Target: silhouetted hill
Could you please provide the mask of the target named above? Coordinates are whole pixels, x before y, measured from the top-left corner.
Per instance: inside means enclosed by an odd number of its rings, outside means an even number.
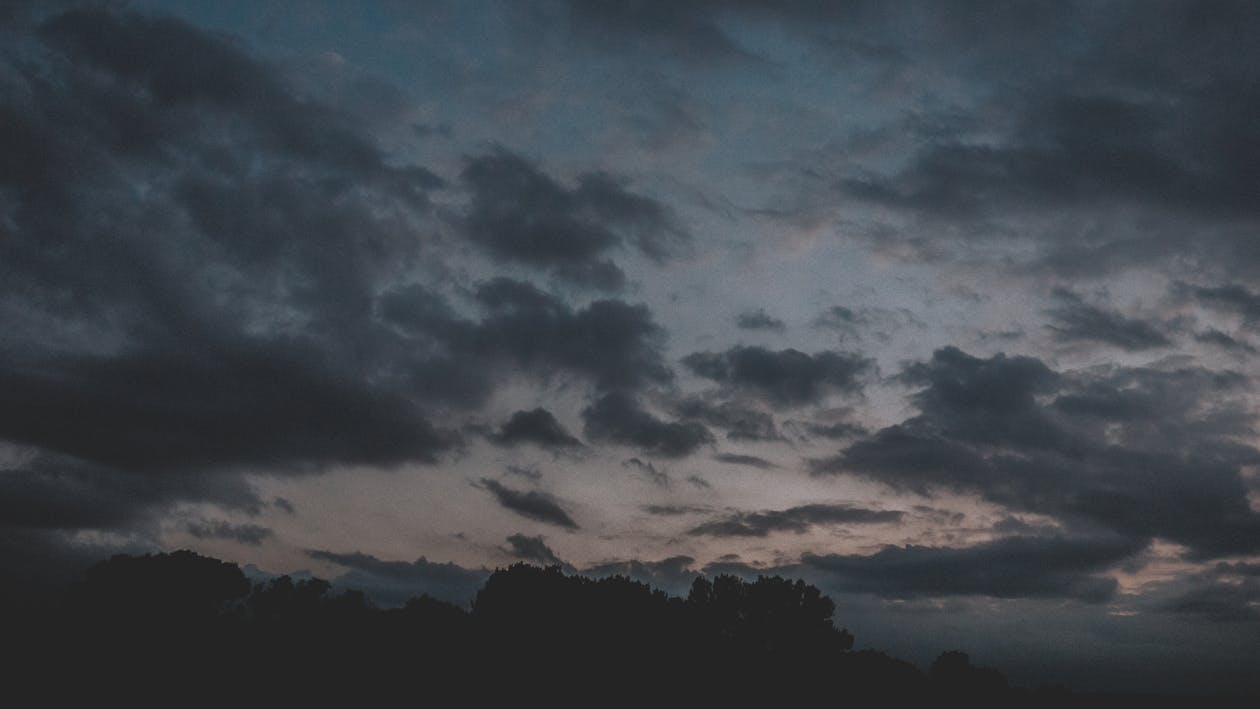
[[[147,556],[117,556],[93,566],[65,600],[39,610],[8,607],[13,677],[48,705],[95,703],[106,699],[145,704],[254,703],[483,705],[497,702],[562,704],[737,705],[795,702],[881,706],[1112,706],[1125,697],[1011,688],[998,670],[973,667],[964,652],[943,652],[925,673],[908,663],[874,651],[852,651],[854,637],[833,624],[834,603],[811,585],[778,577],[696,579],[686,598],[673,597],[622,576],[594,579],[519,563],[493,573],[468,610],[423,596],[397,609],[378,609],[359,591],[336,592],[320,578],[295,581],[287,576],[252,585],[236,565],[181,551]]]

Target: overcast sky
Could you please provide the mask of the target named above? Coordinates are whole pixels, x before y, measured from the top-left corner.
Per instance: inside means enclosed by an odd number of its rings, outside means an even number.
[[[680,593],[697,573],[777,573],[810,579],[838,600],[837,622],[869,646],[924,664],[942,650],[960,648],[1025,684],[1056,680],[1080,687],[1257,688],[1252,662],[1260,653],[1260,450],[1256,427],[1260,351],[1260,9],[1254,3],[1058,2],[260,2],[5,3],[0,28],[0,555],[21,583],[42,584],[66,567],[119,550],[192,549],[273,573],[305,571],[370,590],[385,604],[426,592],[463,603],[490,570],[522,559],[595,574],[624,573]]]

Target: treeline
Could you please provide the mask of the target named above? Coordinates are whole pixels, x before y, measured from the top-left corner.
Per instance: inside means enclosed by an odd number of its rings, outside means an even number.
[[[772,576],[749,582],[732,576],[696,579],[687,598],[673,597],[625,577],[592,579],[519,563],[491,575],[468,610],[427,597],[415,598],[402,608],[380,609],[359,591],[335,592],[326,580],[281,577],[255,585],[233,564],[182,551],[144,556],[117,556],[94,566],[64,600],[39,612],[23,612],[9,622],[10,647],[18,650],[13,677],[55,704],[107,697],[133,701],[330,703],[482,706],[490,703],[712,705],[795,701],[902,706],[943,700],[964,705],[1061,705],[1066,693],[1012,689],[998,671],[973,667],[963,652],[944,652],[927,672],[876,651],[852,651],[854,637],[833,624],[834,603],[811,585]]]

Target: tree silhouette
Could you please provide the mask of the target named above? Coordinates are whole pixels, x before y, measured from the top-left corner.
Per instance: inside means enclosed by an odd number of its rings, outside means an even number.
[[[283,576],[252,585],[235,565],[184,551],[140,556],[116,556],[94,566],[61,606],[12,626],[8,645],[24,649],[12,675],[39,687],[49,704],[83,704],[107,695],[147,703],[196,694],[198,701],[300,703],[384,704],[398,697],[460,696],[465,704],[558,700],[561,692],[573,697],[613,699],[618,703],[724,705],[812,702],[825,697],[857,705],[918,706],[930,701],[967,706],[1082,706],[1091,698],[1064,690],[1029,692],[1010,688],[1000,672],[973,666],[965,652],[948,651],[936,658],[926,675],[910,664],[871,650],[853,651],[854,636],[834,624],[835,604],[812,585],[776,576],[747,581],[731,575],[696,579],[685,598],[673,597],[621,575],[594,580],[553,567],[516,564],[491,574],[468,611],[423,595],[394,610],[376,608],[361,591],[335,591],[327,581]]]

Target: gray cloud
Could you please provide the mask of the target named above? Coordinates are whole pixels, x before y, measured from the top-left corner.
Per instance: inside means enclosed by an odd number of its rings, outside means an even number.
[[[708,512],[709,508],[695,506],[681,505],[646,505],[641,508],[648,513],[657,516],[677,516]]]
[[[187,532],[197,538],[221,539],[235,541],[246,545],[258,546],[273,535],[273,531],[268,528],[253,524],[235,524],[222,520],[203,520],[187,523],[186,528]]]
[[[535,491],[519,491],[508,487],[492,479],[482,478],[479,485],[493,494],[501,506],[521,516],[541,522],[572,530],[578,529],[578,525],[554,497],[546,493]]]
[[[860,327],[869,323],[866,317],[845,306],[832,306],[817,317],[812,323],[814,327],[833,330],[847,337],[858,337]]]
[[[1226,351],[1249,354],[1257,354],[1258,351],[1255,346],[1243,339],[1235,337],[1214,328],[1211,328],[1200,333],[1196,333],[1194,338],[1197,342],[1212,345]]]
[[[876,594],[888,598],[908,598],[922,596],[980,595],[1008,598],[1039,597],[1071,598],[1094,602],[1106,601],[1114,595],[1118,583],[1103,572],[1140,551],[1146,544],[1122,537],[1079,538],[1015,536],[961,548],[906,546],[889,546],[872,555],[804,555],[802,565],[830,575],[830,584],[845,591]]]
[[[574,189],[565,188],[519,156],[499,148],[494,153],[470,159],[460,178],[473,193],[465,225],[470,238],[499,260],[518,262],[547,270],[568,281],[605,290],[618,290],[624,283],[624,274],[613,262],[603,257],[616,246],[629,245],[658,263],[670,257],[690,239],[666,207],[655,200],[627,191],[622,181],[602,172],[582,175]]]
[[[651,461],[644,461],[636,457],[627,459],[622,461],[622,466],[634,468],[639,471],[649,480],[655,484],[662,487],[669,487],[671,483],[670,477],[666,471],[658,469]]]
[[[752,311],[746,311],[739,314],[736,318],[735,323],[738,328],[746,330],[762,330],[781,333],[785,331],[787,325],[781,320],[771,316],[763,309]]]
[[[673,375],[659,354],[665,334],[646,307],[611,299],[598,300],[578,309],[529,283],[500,277],[480,284],[474,294],[475,303],[484,311],[481,321],[460,317],[445,299],[416,285],[387,292],[381,299],[381,314],[407,334],[407,342],[438,345],[433,355],[405,365],[416,387],[428,392],[453,391],[455,399],[478,401],[485,396],[497,368],[516,368],[542,378],[561,372],[583,376],[602,388],[623,389],[669,382]]]
[[[781,440],[782,436],[777,429],[772,415],[736,402],[711,402],[698,397],[692,397],[677,402],[674,407],[675,412],[682,417],[696,420],[706,425],[727,430],[727,438],[731,440],[746,441],[760,441]]]
[[[614,392],[602,396],[582,412],[586,436],[591,439],[637,447],[646,453],[672,458],[686,456],[702,446],[713,442],[713,435],[703,426],[693,422],[673,422],[663,421],[641,407],[633,397],[619,392]]]
[[[1168,205],[1188,210],[1232,213],[1254,209],[1242,202],[1238,182],[1243,177],[1235,157],[1212,151],[1199,154],[1208,160],[1195,172],[1182,157],[1183,141],[1211,139],[1219,144],[1222,139],[1238,141],[1242,136],[1231,132],[1240,127],[1211,120],[1173,128],[1171,121],[1188,118],[1197,111],[1218,111],[1224,96],[1211,96],[1209,105],[1200,100],[1176,110],[1159,103],[1088,93],[1049,95],[1032,105],[1042,112],[1022,117],[1025,122],[1015,140],[997,148],[948,144],[929,147],[896,183],[868,184],[871,196],[880,195],[904,205],[941,212],[967,212],[981,209],[981,198],[1008,204],[1027,204],[1038,198],[1054,205],[1070,202],[1078,204],[1110,199]],[[1244,92],[1228,103],[1240,108],[1256,98]]]
[[[508,465],[504,467],[507,473],[525,478],[532,481],[537,481],[542,479],[542,472],[535,466]]]
[[[856,438],[870,433],[859,424],[842,421],[824,423],[820,422],[791,420],[785,423],[785,428],[802,438],[817,437],[836,440]]]
[[[1260,602],[1260,584],[1253,579],[1245,579],[1239,582],[1219,580],[1205,581],[1184,592],[1164,606],[1163,610],[1176,614],[1198,616],[1217,622],[1233,624],[1243,622],[1254,622],[1260,619],[1260,611],[1256,610]]]
[[[433,463],[460,445],[458,436],[433,424],[421,400],[367,373],[379,371],[369,360],[390,357],[367,309],[377,287],[413,257],[425,238],[400,222],[424,223],[429,213],[428,194],[443,182],[420,165],[393,165],[345,111],[297,94],[278,70],[230,39],[171,19],[123,11],[47,9],[42,24],[12,26],[0,64],[6,87],[0,100],[0,203],[5,204],[0,247],[0,295],[9,336],[0,347],[0,438],[37,450],[41,462],[5,479],[10,503],[23,498],[33,525],[115,530],[138,524],[177,501],[208,501],[239,509],[259,506],[238,472],[251,465],[281,473],[317,470],[333,462],[391,466],[406,461]]]
[[[871,361],[857,354],[825,351],[811,355],[792,349],[773,351],[753,346],[736,346],[724,352],[696,352],[685,357],[682,362],[696,374],[732,388],[762,397],[775,405],[791,406],[817,402],[831,392],[852,394],[861,391],[862,377],[874,367]]]
[[[771,510],[755,512],[737,512],[725,517],[698,525],[687,532],[693,536],[732,537],[764,537],[773,532],[788,531],[801,534],[816,526],[826,526],[848,524],[866,524],[899,523],[904,515],[902,511],[891,511],[875,510],[842,504],[811,504],[780,510]]]
[[[558,449],[581,447],[581,442],[566,431],[550,412],[542,408],[537,408],[530,411],[515,411],[492,437],[493,441],[501,445],[513,445],[523,442],[530,442],[545,448]]]
[[[170,471],[162,476],[163,485],[156,485],[152,475],[87,462],[64,456],[41,454],[16,467],[0,471],[0,527],[14,533],[19,529],[73,531],[81,528],[119,532],[150,527],[159,513],[176,502],[209,499],[222,506],[248,514],[257,514],[265,504],[243,479],[234,475],[199,475],[194,472]]]
[[[1060,303],[1047,312],[1057,324],[1049,326],[1059,340],[1094,342],[1115,346],[1130,352],[1170,346],[1172,342],[1160,327],[1147,321],[1127,317],[1117,312],[1086,303],[1078,294],[1061,289],[1054,294]]]
[[[713,486],[706,480],[696,475],[691,475],[686,478],[686,481],[699,489],[709,489]]]
[[[1173,286],[1174,293],[1210,308],[1239,315],[1249,325],[1253,326],[1260,321],[1260,295],[1239,284],[1229,284],[1221,286],[1210,286],[1194,285],[1177,281]]]
[[[508,553],[513,557],[521,560],[546,566],[558,565],[564,567],[569,567],[567,563],[560,559],[546,543],[542,536],[535,536],[531,537],[518,533],[510,536],[505,540],[509,543]]]
[[[1160,537],[1188,545],[1195,555],[1214,556],[1260,549],[1260,516],[1250,509],[1241,470],[1260,461],[1260,452],[1242,442],[1252,434],[1254,418],[1233,396],[1248,382],[1238,374],[1189,368],[1168,370],[1116,367],[1066,378],[1032,358],[975,358],[951,348],[937,351],[930,362],[909,365],[901,376],[923,387],[913,398],[921,414],[850,445],[838,457],[811,462],[815,473],[850,472],[927,495],[937,488],[976,492],[994,503],[1055,516],[1074,523],[1106,528],[1141,540]]]
[[[779,467],[764,458],[752,455],[725,453],[719,453],[714,456],[714,460],[727,464],[747,466],[763,469],[767,469]]]

